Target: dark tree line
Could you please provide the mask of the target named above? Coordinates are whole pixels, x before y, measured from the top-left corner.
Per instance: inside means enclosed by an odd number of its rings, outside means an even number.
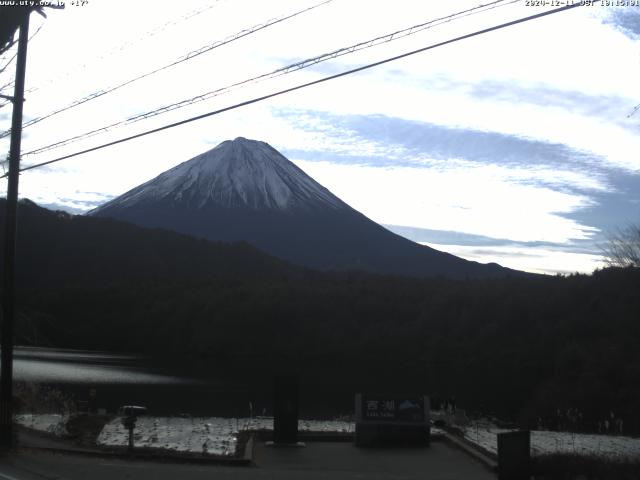
[[[205,367],[205,371],[267,373],[291,364],[327,391],[374,389],[423,391],[457,399],[459,408],[493,413],[534,427],[540,418],[553,418],[557,411],[580,411],[585,427],[595,431],[597,422],[613,411],[624,420],[626,431],[640,432],[640,414],[636,411],[640,394],[640,268],[610,268],[587,275],[460,281],[440,279],[420,280],[355,272],[321,273],[290,266],[244,245],[214,244],[167,232],[147,230],[113,221],[56,214],[25,203],[20,207],[20,342],[63,347],[134,351]]]

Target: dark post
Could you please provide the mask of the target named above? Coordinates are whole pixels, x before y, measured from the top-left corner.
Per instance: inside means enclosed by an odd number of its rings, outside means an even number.
[[[22,118],[29,21],[29,10],[25,8],[23,17],[20,24],[12,118],[7,198],[5,216],[4,259],[4,265],[2,291],[2,324],[0,332],[1,338],[0,395],[0,446],[7,448],[12,445],[12,426],[13,406],[12,401],[13,393],[12,389],[14,325],[15,306],[14,291],[15,250],[17,219],[18,187],[21,144]]]
[[[133,454],[134,448],[134,431],[137,418],[135,412],[125,411],[126,413],[122,420],[122,424],[128,431],[128,445],[127,452],[129,455]]]
[[[138,416],[146,413],[147,409],[142,406],[128,405],[120,408],[120,412],[124,415],[121,421],[123,426],[128,429],[129,439],[127,451],[129,455],[133,454],[134,446],[134,430]]]
[[[147,411],[147,407],[142,407],[135,405],[125,405],[124,407],[120,407],[120,411],[123,415],[122,420],[122,424],[129,432],[129,445],[127,448],[127,452],[129,455],[133,454],[133,429],[136,428],[136,420],[138,420],[138,415],[144,415]]]
[[[294,374],[285,374],[276,376],[275,383],[274,414],[274,444],[297,444],[298,427],[299,393],[299,383],[298,376]]]
[[[127,451],[129,455],[133,454],[134,446],[134,432],[135,422],[131,422],[130,426],[129,427],[129,434],[128,449]]]
[[[500,433],[497,437],[498,443],[498,476],[499,480],[528,480],[530,477],[530,430]]]
[[[92,414],[96,414],[97,410],[97,392],[96,388],[90,388],[89,392],[88,409],[88,413]]]

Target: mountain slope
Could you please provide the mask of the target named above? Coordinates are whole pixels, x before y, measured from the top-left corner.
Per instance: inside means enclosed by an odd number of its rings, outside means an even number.
[[[266,143],[237,138],[236,140],[223,142],[215,148],[169,170],[93,211],[97,215],[110,210],[140,207],[160,201],[198,210],[213,205],[228,208],[239,208],[255,210],[273,210],[277,211],[314,209],[319,207],[337,209],[350,208]]]
[[[268,144],[242,138],[226,141],[213,149],[175,167],[90,212],[92,216],[111,217],[148,227],[162,227],[198,237],[221,241],[245,241],[270,254],[295,263],[320,269],[358,269],[376,272],[420,276],[445,276],[454,278],[503,276],[517,273],[494,264],[485,265],[472,262],[414,243],[385,229],[350,207],[307,175]]]
[[[225,244],[206,241],[167,230],[152,230],[116,220],[73,215],[44,209],[27,200],[20,200],[18,213],[19,217],[16,259],[16,275],[19,286],[26,288],[77,286],[85,288],[128,285],[142,282],[163,284],[244,281],[270,281],[292,275],[300,275],[300,269],[265,254],[246,244]],[[0,198],[0,222],[4,219],[6,200]],[[0,248],[5,239],[0,236]]]

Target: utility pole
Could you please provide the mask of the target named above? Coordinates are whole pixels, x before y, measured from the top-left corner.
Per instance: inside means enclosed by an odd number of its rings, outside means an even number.
[[[21,145],[22,119],[28,36],[30,10],[25,7],[23,16],[20,20],[15,85],[13,100],[12,123],[10,145],[7,198],[5,214],[4,253],[4,264],[2,290],[2,323],[0,331],[1,358],[0,373],[0,448],[11,448],[13,441],[13,357],[15,302],[14,288],[15,284],[15,257],[18,197],[18,187]]]

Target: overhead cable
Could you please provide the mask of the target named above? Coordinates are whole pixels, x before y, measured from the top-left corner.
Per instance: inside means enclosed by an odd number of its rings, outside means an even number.
[[[362,42],[294,63],[260,75],[247,79],[177,102],[150,111],[135,115],[108,125],[97,128],[74,136],[24,153],[24,156],[41,153],[101,134],[118,127],[132,124],[162,114],[198,103],[230,92],[237,88],[279,77],[332,59],[403,38],[433,27],[475,14],[481,13],[494,8],[508,5],[521,0],[498,0],[485,4],[481,4],[475,7],[451,14],[396,31]]]
[[[325,0],[320,3],[314,5],[287,15],[271,19],[266,22],[241,31],[222,40],[217,41],[190,52],[182,56],[170,63],[113,86],[94,92],[65,106],[52,111],[42,116],[34,118],[23,124],[23,129],[63,112],[120,89],[133,83],[192,59],[205,53],[233,42],[269,27],[280,23],[331,2],[334,0]],[[0,133],[0,139],[10,135],[11,131],[10,129]]]
[[[101,61],[124,50],[132,45],[136,45],[143,41],[160,33],[165,31],[168,27],[177,25],[183,21],[188,20],[209,10],[215,7],[215,4],[221,0],[216,0],[216,2],[206,6],[191,10],[184,15],[176,19],[171,20],[146,32],[138,37],[127,41],[114,47],[99,55],[90,57],[92,61]],[[33,92],[41,89],[43,86],[60,81],[75,74],[80,70],[88,68],[88,63],[81,63],[66,71],[35,86],[30,88],[27,92]]]
[[[152,134],[206,118],[292,92],[376,67],[446,45],[533,20],[551,15],[582,6],[582,3],[575,3],[552,10],[521,18],[477,31],[414,50],[382,60],[326,77],[255,98],[226,107],[189,118],[184,120],[126,137],[44,162],[31,165],[20,169],[20,173],[55,163],[74,157],[126,142]],[[0,177],[5,178],[6,174]]]

